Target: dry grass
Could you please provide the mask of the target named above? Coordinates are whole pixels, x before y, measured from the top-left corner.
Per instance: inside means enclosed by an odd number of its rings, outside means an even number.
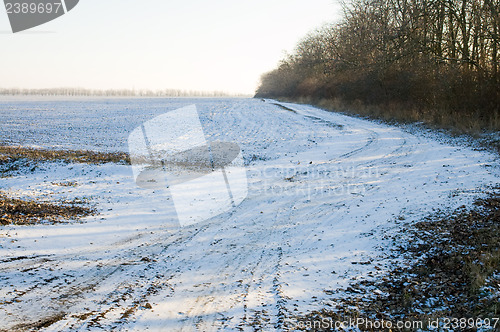
[[[391,122],[410,123],[420,122],[434,128],[446,129],[458,134],[464,134],[475,135],[487,130],[492,131],[496,131],[500,130],[500,120],[496,114],[492,114],[489,118],[483,118],[472,112],[448,112],[436,109],[424,109],[415,107],[415,105],[398,103],[394,102],[381,105],[367,105],[360,101],[348,102],[342,100],[338,98],[332,99],[323,99],[305,98],[304,97],[295,99],[285,98],[280,98],[280,100],[305,104],[311,104],[327,110],[343,112],[349,114],[378,119]]]
[[[24,225],[35,224],[43,221],[51,223],[63,222],[69,220],[78,220],[87,216],[96,214],[96,210],[87,206],[80,201],[76,201],[52,203],[44,202],[33,200],[23,200],[14,198],[10,198],[4,194],[0,192],[0,225]]]
[[[433,109],[418,109],[415,105],[396,103],[391,103],[380,105],[366,105],[360,101],[355,101],[350,104],[339,99],[330,100],[326,99],[322,99],[318,101],[314,100],[308,100],[312,103],[329,110],[335,110],[353,114],[375,118],[387,121],[396,121],[404,123],[422,122],[430,126],[454,131],[458,133],[475,134],[480,133],[483,129],[495,131],[500,129],[500,122],[493,115],[489,118],[482,118],[473,112],[456,112]]]
[[[76,163],[99,164],[109,163],[130,164],[128,153],[116,152],[118,153],[107,153],[82,150],[57,150],[39,149],[15,146],[0,145],[0,165],[22,159],[30,161],[61,161],[69,163]]]

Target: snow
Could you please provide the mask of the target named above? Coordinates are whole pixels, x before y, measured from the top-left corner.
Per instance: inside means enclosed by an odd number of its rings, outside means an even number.
[[[496,155],[462,146],[455,146],[392,126],[324,111],[305,105],[283,104],[289,111],[269,100],[225,99],[190,100],[182,99],[126,100],[0,102],[0,113],[7,123],[0,133],[2,141],[47,147],[88,148],[104,151],[125,151],[128,133],[145,121],[176,108],[196,104],[207,141],[238,142],[245,160],[248,182],[248,196],[239,206],[207,220],[180,228],[169,190],[140,188],[135,184],[131,167],[111,164],[97,166],[44,163],[32,174],[0,179],[0,187],[12,196],[58,199],[80,198],[96,204],[101,214],[76,223],[30,226],[5,226],[0,229],[0,328],[13,329],[50,320],[52,324],[45,324],[45,331],[60,331],[116,328],[133,331],[155,331],[241,329],[281,330],[294,324],[294,317],[333,306],[353,280],[371,279],[389,269],[381,254],[393,246],[383,236],[398,229],[398,223],[415,221],[432,212],[471,203],[484,189],[496,185],[499,174]],[[76,180],[76,187],[63,187],[53,184]],[[52,120],[56,129],[50,130]]]

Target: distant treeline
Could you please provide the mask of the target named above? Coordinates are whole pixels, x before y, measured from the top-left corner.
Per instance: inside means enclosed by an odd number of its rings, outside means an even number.
[[[344,14],[341,22],[324,26],[300,41],[294,52],[283,59],[277,69],[263,75],[256,96],[263,97],[302,100],[345,111],[350,110],[359,114],[406,121],[420,121],[463,130],[500,129],[500,75],[499,71],[500,51],[500,0],[353,0],[344,6]]]
[[[101,90],[78,88],[58,88],[36,89],[4,88],[0,88],[0,95],[16,95],[49,96],[87,96],[110,97],[192,97],[242,97],[247,96],[242,94],[233,94],[221,91],[205,91],[183,90],[175,89],[153,90],[117,89]]]

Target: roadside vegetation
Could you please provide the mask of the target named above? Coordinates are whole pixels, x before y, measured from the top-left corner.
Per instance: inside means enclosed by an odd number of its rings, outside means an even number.
[[[341,22],[326,25],[302,39],[294,51],[283,59],[275,70],[263,75],[255,97],[270,98],[315,104],[324,108],[383,119],[407,122],[423,122],[429,125],[455,130],[461,133],[476,133],[486,130],[500,130],[500,0],[353,0],[344,4],[344,14]]]

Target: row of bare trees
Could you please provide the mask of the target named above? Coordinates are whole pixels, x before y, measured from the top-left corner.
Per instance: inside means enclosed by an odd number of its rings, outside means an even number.
[[[281,61],[277,69],[264,75],[257,93],[258,97],[291,98],[309,97],[315,100],[334,100],[351,108],[376,110],[385,116],[407,120],[428,120],[435,123],[446,124],[461,118],[461,125],[469,126],[473,124],[496,129],[500,129],[500,74],[499,70],[500,52],[500,0],[353,0],[344,6],[344,19],[339,23],[327,25],[310,34],[299,42],[294,52]]]
[[[185,90],[174,89],[154,90],[119,89],[113,89],[103,90],[79,88],[58,88],[36,89],[6,88],[0,88],[0,95],[10,95],[55,96],[85,96],[108,97],[239,97],[244,95],[237,94],[233,94],[221,91],[207,91]]]

